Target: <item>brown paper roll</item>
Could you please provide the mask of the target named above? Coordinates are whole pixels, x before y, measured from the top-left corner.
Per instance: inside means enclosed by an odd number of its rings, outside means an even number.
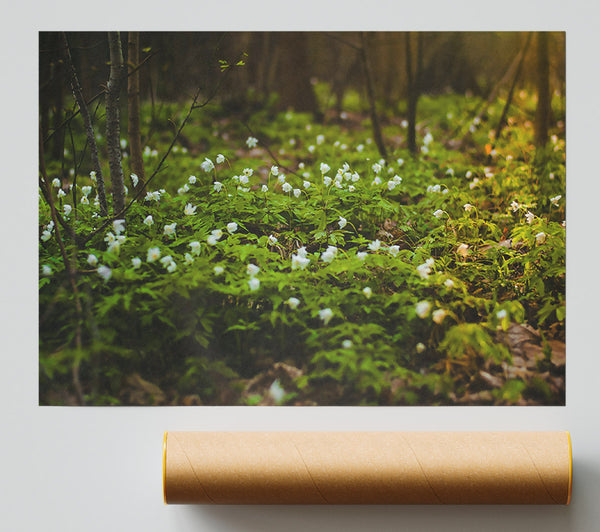
[[[572,468],[570,438],[568,432],[169,432],[164,435],[163,482],[165,503],[222,504],[568,504],[570,500]]]

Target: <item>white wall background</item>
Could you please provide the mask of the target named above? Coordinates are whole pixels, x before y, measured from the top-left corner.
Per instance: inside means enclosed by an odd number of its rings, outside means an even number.
[[[0,529],[10,531],[210,531],[299,531],[342,530],[346,532],[399,530],[440,531],[600,531],[600,417],[599,413],[600,351],[598,344],[598,219],[600,135],[598,9],[590,2],[504,0],[500,2],[413,0],[411,8],[393,1],[329,2],[305,0],[301,2],[245,1],[147,3],[133,6],[111,0],[86,7],[82,2],[64,1],[40,5],[30,0],[5,5],[0,35],[2,112],[0,126],[0,373],[0,480]],[[37,36],[38,30],[77,30],[135,29],[146,30],[296,29],[443,30],[567,30],[568,154],[567,407],[266,408],[192,408],[69,408],[37,406]],[[344,507],[237,506],[207,507],[163,506],[161,474],[162,432],[167,430],[571,430],[574,453],[573,500],[569,507],[422,506]]]

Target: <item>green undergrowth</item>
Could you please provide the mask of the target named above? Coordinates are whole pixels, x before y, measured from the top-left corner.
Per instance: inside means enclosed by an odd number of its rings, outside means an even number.
[[[506,373],[516,355],[501,335],[517,323],[538,330],[547,356],[530,373],[548,371],[549,341],[565,341],[565,166],[564,128],[555,122],[547,150],[535,152],[528,97],[512,106],[511,123],[494,146],[488,134],[502,111],[503,101],[495,102],[480,120],[473,122],[478,100],[447,95],[423,99],[418,135],[421,151],[416,157],[404,150],[406,129],[400,118],[386,119],[383,133],[390,143],[387,161],[379,157],[366,115],[314,123],[308,115],[293,113],[254,115],[249,125],[260,139],[255,148],[245,125],[220,110],[200,110],[143,196],[128,210],[125,223],[111,224],[78,248],[63,227],[60,231],[75,272],[76,293],[64,264],[46,202],[40,198],[40,403],[49,404],[74,403],[79,387],[86,404],[349,404],[356,405],[481,404],[563,403],[565,388],[552,389],[543,378]],[[86,169],[83,176],[63,180],[64,197],[52,186],[56,206],[76,235],[88,236],[104,223],[95,204],[96,184]],[[144,108],[146,139],[145,163],[148,174],[163,155],[174,133],[169,118],[176,122],[186,114],[182,105],[166,104],[157,109]],[[489,386],[478,377],[483,369],[503,382]],[[63,162],[48,160],[49,178],[56,178]],[[83,149],[86,137],[75,129],[75,152]],[[128,176],[127,143],[123,142],[125,172]],[[73,162],[70,146],[64,160]],[[133,181],[126,182],[132,198]]]

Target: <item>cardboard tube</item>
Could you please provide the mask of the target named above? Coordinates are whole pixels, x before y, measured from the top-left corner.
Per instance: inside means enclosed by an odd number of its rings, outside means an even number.
[[[570,437],[568,432],[167,432],[164,437],[163,464],[164,503],[197,504],[568,504],[570,500],[572,468]]]

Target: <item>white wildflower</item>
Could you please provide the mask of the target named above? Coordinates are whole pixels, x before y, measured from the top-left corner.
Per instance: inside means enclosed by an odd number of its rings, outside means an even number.
[[[300,300],[294,297],[290,297],[286,302],[286,303],[292,310],[296,309],[299,305],[300,304]]]
[[[382,183],[382,181],[380,177],[376,177],[372,182],[372,185],[378,185]]]
[[[362,251],[364,252],[357,252],[356,257],[360,260],[362,261],[365,260],[368,254],[369,253]]]
[[[253,148],[257,146],[258,140],[257,138],[250,136],[246,139],[246,144],[248,147],[249,148]]]
[[[260,285],[260,282],[258,278],[252,277],[248,282],[249,287],[251,291],[255,291],[259,289]]]
[[[219,192],[220,192],[223,186],[223,185],[221,182],[217,181],[215,181],[213,185],[213,187],[214,191]]]
[[[447,288],[452,289],[455,285],[454,281],[451,279],[447,279],[444,283],[444,284]]]
[[[318,312],[319,318],[323,321],[324,325],[327,325],[332,318],[333,316],[333,312],[330,308],[326,308],[324,309],[323,309]]]
[[[91,170],[89,175],[92,182],[96,182],[97,181],[96,172]]]
[[[291,261],[292,270],[298,269],[304,270],[309,263],[310,263],[310,259],[305,256],[301,256],[300,254],[292,254]]]
[[[194,185],[192,184],[196,184],[197,180],[197,177],[193,175],[192,175],[188,177],[188,183]]]
[[[174,222],[174,223],[167,225],[164,226],[164,229],[163,234],[169,236],[175,235],[177,223]]]
[[[276,404],[280,404],[283,400],[285,396],[285,391],[277,378],[271,385],[268,392],[270,397]]]
[[[284,183],[282,187],[283,191],[287,193],[291,192],[293,188],[291,184],[286,182],[287,183]]]
[[[257,275],[260,270],[261,269],[257,266],[251,263],[247,265],[246,271],[248,275],[253,276]]]
[[[415,347],[418,354],[425,352],[426,347],[423,343],[419,342],[420,343],[417,343]]]
[[[323,178],[323,182],[325,186],[330,186],[332,182],[332,179],[330,177],[326,176]]]
[[[549,199],[552,205],[557,206],[558,206],[559,201],[562,197],[562,195],[558,195]]]
[[[52,181],[52,186],[56,188],[60,188],[61,186],[61,182],[59,178],[54,178]]]
[[[400,158],[398,160],[397,158],[397,163],[400,167],[401,166],[404,164],[404,159]]]
[[[261,188],[261,191],[265,193],[268,192],[268,186],[263,184]]]
[[[433,216],[439,219],[440,218],[444,215],[444,211],[440,209],[437,210],[433,212]]]
[[[395,257],[399,254],[400,248],[398,245],[393,245],[388,248],[388,252],[394,257]]]
[[[46,230],[45,229],[42,233],[41,237],[40,237],[43,242],[48,241],[51,237],[52,235],[50,231]]]
[[[347,221],[344,217],[340,216],[338,221],[338,225],[340,229],[342,229],[347,225]]]
[[[117,219],[119,220],[114,220],[112,225],[116,235],[118,235],[125,230],[125,220],[123,219]]]
[[[329,165],[325,163],[321,163],[320,166],[320,170],[322,175],[323,175],[327,174],[330,170],[331,169]]]
[[[224,267],[220,266],[215,266],[213,269],[214,274],[218,276],[222,274],[224,271]]]
[[[134,187],[137,187],[139,181],[139,177],[134,173],[133,172],[130,176],[132,183]]]
[[[279,170],[278,166],[274,165],[271,168],[270,172],[273,176],[277,176],[279,172]]]
[[[301,189],[293,189],[293,193],[296,198],[299,198],[301,194]]]
[[[426,146],[427,146],[433,141],[433,137],[431,133],[429,132],[424,136],[423,140],[423,144]]]
[[[379,250],[381,245],[381,242],[377,239],[373,241],[372,241],[368,246],[370,250],[375,252]]]
[[[363,289],[362,291],[366,298],[369,299],[372,295],[372,289],[368,286],[364,288]]]
[[[93,254],[89,254],[87,259],[87,263],[91,266],[94,267],[98,264],[98,260],[96,256]]]
[[[97,272],[104,280],[104,281],[108,281],[112,275],[112,271],[108,266],[102,265],[98,267]]]
[[[447,311],[443,309],[436,309],[432,314],[432,318],[435,323],[440,324],[442,323],[444,319],[447,314]]]
[[[431,304],[427,301],[421,301],[416,304],[415,308],[417,316],[423,319],[428,316],[429,313],[431,309]]]
[[[187,203],[184,209],[184,214],[190,216],[195,214],[196,212],[197,206],[193,206],[191,203]]]
[[[205,158],[205,160],[201,163],[200,167],[204,172],[209,173],[213,170],[214,170],[214,164],[209,158]]]
[[[161,255],[161,250],[157,247],[153,247],[148,249],[147,254],[147,262],[151,262],[150,263],[154,262],[159,259]]]
[[[149,227],[154,224],[154,223],[152,215],[148,215],[144,220],[143,223]]]
[[[238,228],[238,224],[235,222],[231,222],[227,224],[226,228],[229,233],[232,234],[236,232]]]
[[[467,203],[463,205],[463,207],[466,212],[470,212],[473,208],[473,205],[469,203]]]
[[[544,232],[540,232],[536,234],[536,243],[539,245],[543,244],[546,240],[546,235]]]
[[[311,186],[311,183],[309,181],[305,180],[303,182],[303,186],[306,190],[307,189]]]
[[[64,190],[63,189],[59,189],[57,193],[57,195],[59,198],[67,196],[66,195],[66,194]]]
[[[196,255],[199,255],[201,247],[200,243],[198,241],[194,241],[190,243],[189,246],[191,248],[191,252]]]
[[[88,200],[87,196],[83,196],[80,201],[80,203],[85,205],[89,205],[89,198]]]
[[[42,268],[42,273],[44,276],[48,276],[52,275],[52,270],[50,266],[48,265],[43,265]]]
[[[225,160],[225,156],[222,154],[218,154],[216,157],[216,163],[218,164],[222,164]]]
[[[324,135],[321,134],[316,137],[316,144],[319,145],[323,144],[325,140],[325,139]]]
[[[193,257],[190,253],[186,252],[184,256],[184,261],[186,265],[190,265],[194,262],[194,258]]]
[[[142,263],[141,259],[137,257],[135,257],[131,260],[133,268],[136,269],[140,267]]]
[[[277,245],[278,240],[276,237],[271,234],[268,238],[267,240],[269,245],[274,246],[276,243]]]
[[[508,314],[506,310],[502,309],[496,313],[496,317],[500,320],[502,320],[507,317]]]
[[[84,196],[87,197],[91,193],[92,189],[92,187],[90,186],[83,186],[81,190]]]
[[[382,168],[382,166],[378,163],[374,163],[372,166],[372,168],[375,174],[379,174]]]
[[[528,224],[531,224],[533,221],[535,217],[535,215],[529,211],[527,211],[527,212],[525,215],[526,220]]]
[[[342,347],[345,349],[351,349],[353,346],[353,344],[351,340],[347,339],[342,342]]]
[[[356,148],[356,150],[360,153],[364,150],[364,146],[363,144],[359,144]]]

